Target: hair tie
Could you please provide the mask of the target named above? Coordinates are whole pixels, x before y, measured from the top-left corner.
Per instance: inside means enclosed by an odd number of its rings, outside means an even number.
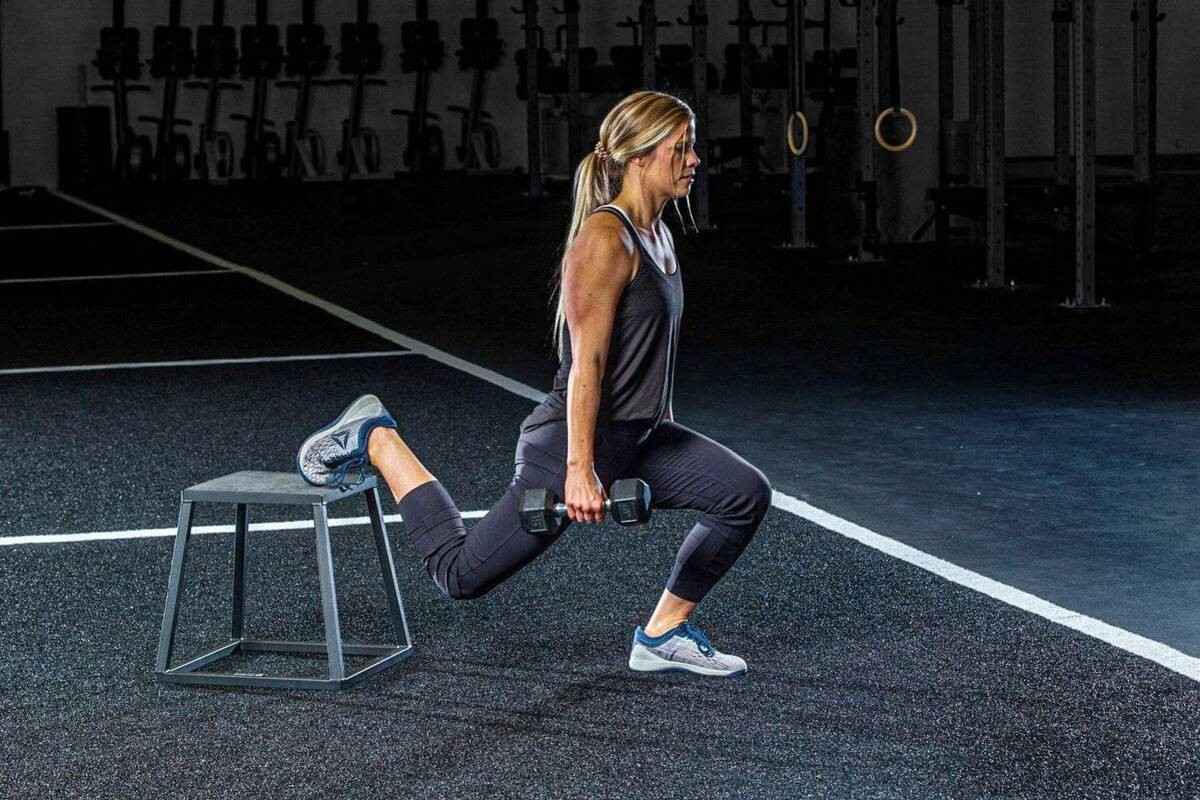
[[[609,156],[607,149],[598,141],[594,147],[594,152],[597,158],[602,162],[606,160]]]

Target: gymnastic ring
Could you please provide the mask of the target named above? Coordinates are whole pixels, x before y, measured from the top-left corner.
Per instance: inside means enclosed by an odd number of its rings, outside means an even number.
[[[901,107],[897,108],[886,108],[877,117],[874,128],[875,138],[879,145],[890,152],[899,152],[909,149],[915,141],[917,134],[917,120],[914,114],[907,109]],[[890,144],[883,139],[881,129],[882,121],[890,115],[899,115],[905,117],[911,125],[911,132],[906,141],[899,145]]]
[[[810,129],[808,121],[805,114],[797,109],[789,118],[786,128],[786,139],[789,150],[794,157],[800,157],[806,152],[810,139]],[[803,132],[803,138],[802,143],[799,147],[795,144],[794,135],[794,124],[796,119],[800,120]]]

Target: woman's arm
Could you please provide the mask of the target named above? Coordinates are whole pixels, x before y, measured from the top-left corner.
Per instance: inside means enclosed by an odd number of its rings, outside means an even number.
[[[588,217],[566,258],[563,276],[564,309],[572,346],[572,365],[568,382],[568,468],[592,470],[594,462],[594,434],[613,325],[622,292],[631,279],[637,258],[637,249],[619,221],[609,213],[601,213]]]

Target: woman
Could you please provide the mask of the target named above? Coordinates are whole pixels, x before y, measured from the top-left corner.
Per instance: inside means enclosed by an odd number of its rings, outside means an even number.
[[[605,486],[622,477],[639,477],[650,485],[655,508],[700,510],[701,516],[682,545],[665,590],[646,626],[635,629],[628,666],[639,671],[682,669],[703,675],[730,676],[746,672],[745,660],[716,650],[702,631],[689,621],[694,608],[746,548],[771,503],[771,488],[762,473],[730,450],[674,421],[671,400],[683,291],[671,235],[661,219],[665,204],[687,198],[697,165],[694,112],[677,97],[645,90],[622,99],[604,118],[594,151],[585,157],[575,173],[573,215],[558,273],[558,304],[554,331],[561,364],[551,393],[523,422],[515,456],[516,473],[504,496],[468,532],[450,496],[405,444],[392,417],[372,394],[355,401],[339,418],[307,439],[297,456],[301,472],[312,484],[327,485],[344,481],[348,471],[369,463],[385,478],[427,571],[444,594],[457,600],[482,596],[540,555],[558,538],[525,533],[519,521],[520,496],[525,489],[545,487],[565,500],[569,522],[602,522]]]

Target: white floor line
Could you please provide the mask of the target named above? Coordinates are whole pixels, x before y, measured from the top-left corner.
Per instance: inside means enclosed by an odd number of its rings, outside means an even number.
[[[113,531],[0,537],[0,547],[146,539],[174,537],[178,530],[172,527]],[[314,520],[302,520],[288,521],[276,520],[249,524],[249,532],[314,530]],[[369,516],[329,518],[330,528],[365,526],[370,524]],[[200,535],[234,533],[233,524],[197,525],[192,527],[192,533]],[[462,512],[463,519],[478,519],[486,515],[488,510]],[[400,514],[384,515],[385,522],[390,525],[403,522]]]
[[[834,532],[992,598],[1107,643],[1117,648],[1143,657],[1195,681],[1200,681],[1200,660],[1161,643],[1057,605],[1043,599],[936,557],[831,514],[781,492],[774,491],[772,505]]]
[[[115,227],[118,223],[111,221],[107,222],[87,222],[75,223],[41,224],[22,225],[0,226],[0,233],[7,232],[16,232],[50,230],[107,227]]]
[[[93,281],[100,280],[115,280],[134,279],[223,274],[238,274],[230,270],[220,269],[211,270],[196,270],[113,274],[45,277],[6,279],[0,279],[0,285]]]
[[[546,393],[493,371],[459,358],[418,340],[410,338],[340,306],[322,299],[259,271],[228,261],[168,236],[146,226],[80,199],[51,189],[50,194],[139,232],[153,239],[220,268],[238,271],[293,298],[317,307],[340,319],[370,332],[388,341],[536,402],[541,402]]]
[[[776,507],[956,583],[1159,664],[1181,675],[1200,682],[1200,660],[1161,643],[1058,606],[1028,593],[965,569],[828,513],[776,491],[772,503]],[[53,190],[57,196],[215,265],[240,271],[295,298],[312,304],[344,320],[421,354],[540,403],[545,396],[542,392],[399,334],[372,321],[254,270],[231,263],[101,208]]]
[[[416,355],[413,351],[373,351],[368,352],[323,354],[265,357],[145,362],[20,368],[0,370],[0,376],[51,373],[99,371],[135,369],[231,365],[336,360],[394,357]]]

